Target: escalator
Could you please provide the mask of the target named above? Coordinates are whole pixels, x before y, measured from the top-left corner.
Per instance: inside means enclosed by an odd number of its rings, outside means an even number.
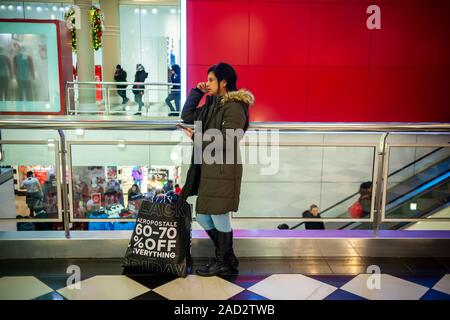
[[[450,158],[448,148],[438,148],[408,165],[396,171],[389,175],[388,181],[395,180],[397,176],[402,176],[406,170],[410,170],[411,166],[420,167],[421,171],[417,172],[412,176],[398,183],[391,186],[387,189],[385,216],[390,219],[412,219],[427,218],[434,216],[447,207],[450,200]],[[391,230],[404,229],[415,223],[407,222],[385,222],[380,225],[380,229],[387,229]],[[354,223],[339,228],[352,229],[367,229],[372,227],[372,223]]]
[[[432,216],[442,218],[450,218],[450,148],[442,148],[435,149],[421,157],[388,175],[388,185],[386,199],[386,204],[385,217],[391,219],[411,219],[428,218]],[[321,216],[325,218],[350,218],[347,209],[349,201],[356,201],[359,193],[355,193],[322,211]],[[333,229],[372,229],[374,224],[366,222],[352,222],[348,223],[327,223],[327,228],[333,225]],[[406,222],[383,222],[379,228],[392,230],[412,228],[410,227],[416,223]]]

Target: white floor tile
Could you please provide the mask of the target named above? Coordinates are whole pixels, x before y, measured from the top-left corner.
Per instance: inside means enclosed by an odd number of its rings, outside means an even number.
[[[202,277],[194,275],[189,275],[185,278],[178,278],[155,289],[153,291],[171,300],[226,300],[239,293],[244,290],[244,289],[230,282],[218,277]]]
[[[272,300],[322,300],[336,290],[337,288],[306,276],[298,274],[275,274],[277,275],[272,275],[249,288],[248,290]]]
[[[150,289],[125,276],[97,276],[81,281],[81,285],[80,289],[70,289],[67,287],[56,291],[70,300],[128,300],[150,291]]]
[[[360,274],[343,286],[342,285],[341,289],[371,300],[418,300],[430,289],[428,288],[393,276],[386,274],[380,274],[380,289],[369,289],[368,280],[371,287],[377,283],[377,282],[373,280],[374,274]]]
[[[38,297],[49,293],[53,291],[52,289],[36,278],[32,276],[24,276],[20,277],[4,277],[0,278],[0,300],[26,300],[33,299]]]
[[[447,294],[450,295],[450,274],[446,274],[433,288],[433,289]]]

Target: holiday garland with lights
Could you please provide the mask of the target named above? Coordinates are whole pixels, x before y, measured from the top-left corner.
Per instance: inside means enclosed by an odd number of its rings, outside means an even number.
[[[103,18],[104,20],[103,14],[100,9],[93,6],[90,11],[90,16],[92,31],[93,50],[98,50],[102,45]]]
[[[91,24],[92,40],[92,46],[94,50],[98,50],[102,45],[103,25],[104,17],[102,11],[94,6],[93,5],[89,11],[89,15]],[[74,7],[71,7],[64,17],[68,27],[71,31],[72,39],[72,51],[76,52],[77,46],[76,34],[75,21],[75,11]]]
[[[71,30],[71,35],[72,41],[71,43],[73,52],[76,52],[77,44],[76,38],[75,19],[75,11],[73,7],[72,6],[64,16],[64,18],[66,22],[67,27]]]

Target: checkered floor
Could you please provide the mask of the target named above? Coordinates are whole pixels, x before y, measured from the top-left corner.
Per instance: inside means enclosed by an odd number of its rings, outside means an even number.
[[[158,275],[122,275],[121,259],[38,260],[26,260],[0,261],[0,300],[24,300],[28,299],[47,300],[126,300],[134,299],[147,300],[344,300],[450,300],[450,258],[426,258],[416,259],[341,257],[323,258],[257,259],[241,259],[240,275],[205,278],[193,275],[182,278]],[[77,265],[81,270],[81,279],[72,279],[70,272],[66,274],[68,266]],[[381,275],[370,274],[368,266],[377,265],[381,270]],[[206,261],[194,261],[194,268],[203,265]]]
[[[48,300],[127,300],[131,299],[150,300],[302,300],[450,300],[450,274],[439,276],[421,276],[399,277],[386,274],[381,274],[378,279],[370,274],[360,274],[355,276],[343,275],[272,274],[265,276],[246,275],[223,277],[211,277],[207,278],[191,275],[184,278],[150,275],[131,276],[115,275],[107,275],[95,276],[84,279],[77,283],[70,282],[68,287],[67,277],[61,277],[7,276],[0,278],[0,300],[23,300],[27,299]]]

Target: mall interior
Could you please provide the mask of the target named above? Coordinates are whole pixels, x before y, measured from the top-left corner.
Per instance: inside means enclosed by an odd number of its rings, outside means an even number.
[[[450,23],[450,0],[238,0],[98,0],[0,1],[0,300],[450,300]],[[181,276],[164,273],[159,267],[148,273],[123,266],[130,249],[152,249],[139,233],[151,239],[152,227],[142,229],[137,216],[154,204],[175,201],[185,185],[192,155],[192,141],[179,129],[184,103],[198,83],[207,81],[209,67],[223,61],[236,69],[238,87],[252,92],[256,102],[248,108],[250,126],[240,143],[243,172],[238,211],[231,213],[235,252],[240,266],[227,273],[209,277],[198,276],[194,270],[214,261],[215,250],[212,241],[196,219],[196,195],[188,198],[192,214],[191,231],[183,235],[192,246],[185,258],[186,275]],[[381,286],[368,286],[372,276],[379,275]]]

